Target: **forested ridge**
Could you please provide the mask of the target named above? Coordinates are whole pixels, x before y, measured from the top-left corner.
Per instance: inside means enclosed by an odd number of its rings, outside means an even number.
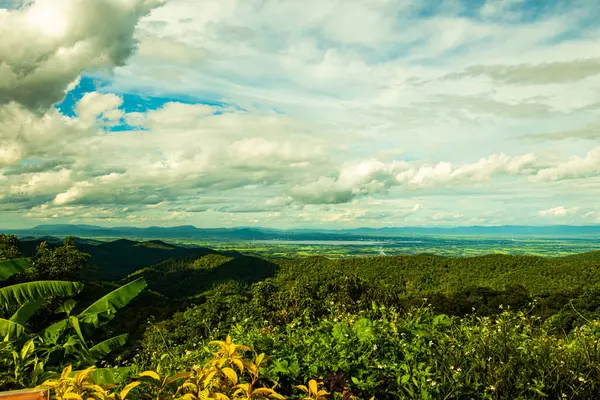
[[[147,369],[168,377],[209,360],[209,340],[224,340],[227,336],[271,357],[252,380],[254,387],[268,387],[289,398],[304,398],[301,386],[314,379],[326,393],[309,398],[487,398],[594,398],[600,390],[600,251],[555,258],[501,255],[455,258],[432,255],[331,258],[324,257],[268,258],[201,248],[184,248],[156,240],[145,242],[122,240],[104,243],[70,237],[60,244],[1,235],[0,260],[4,260],[0,292],[21,284],[52,281],[81,282],[66,291],[48,291],[40,302],[28,312],[28,318],[13,318],[24,306],[1,294],[4,344],[0,351],[0,384],[3,390],[34,386],[56,376],[67,364],[78,370],[92,365],[120,373],[95,373],[95,379],[123,386]],[[118,305],[104,317],[92,317],[89,307],[115,291],[120,293]],[[161,398],[183,395],[182,382],[175,380],[161,389]],[[152,394],[151,386],[140,385],[127,394],[130,399]],[[235,398],[224,374],[218,390],[231,398]],[[110,341],[101,352],[96,346],[105,342]],[[50,334],[48,326],[61,325]],[[26,356],[14,358],[13,353]]]

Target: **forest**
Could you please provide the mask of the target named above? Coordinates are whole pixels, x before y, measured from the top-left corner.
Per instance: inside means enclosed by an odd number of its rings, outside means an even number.
[[[182,247],[158,240],[138,241],[122,239],[104,243],[70,237],[59,243],[0,234],[0,390],[44,387],[57,399],[267,399],[600,399],[600,251],[551,258],[501,254],[472,257],[451,257],[429,254],[334,258],[315,256],[277,258],[198,247]]]

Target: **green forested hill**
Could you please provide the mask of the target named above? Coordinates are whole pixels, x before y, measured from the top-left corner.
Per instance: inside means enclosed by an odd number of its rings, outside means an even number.
[[[197,257],[207,254],[217,254],[213,250],[206,248],[187,248],[176,246],[157,240],[139,242],[125,239],[121,239],[109,242],[98,242],[81,239],[75,239],[76,246],[81,252],[89,254],[93,267],[83,278],[89,280],[109,280],[114,281],[122,279],[139,269],[159,263],[166,260],[175,259],[183,257]],[[58,246],[63,240],[50,237],[21,241],[21,252],[26,256],[33,256],[37,248],[42,241],[47,241],[51,246]]]

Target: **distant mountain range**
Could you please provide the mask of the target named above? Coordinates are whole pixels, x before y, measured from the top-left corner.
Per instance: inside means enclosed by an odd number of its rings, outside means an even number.
[[[294,229],[284,230],[265,228],[244,227],[230,228],[199,228],[189,225],[169,227],[103,227],[91,225],[80,225],[59,224],[55,225],[40,225],[29,229],[9,230],[0,228],[0,232],[14,234],[20,237],[31,236],[37,237],[44,236],[76,236],[82,238],[118,237],[123,238],[184,238],[204,240],[347,240],[371,240],[375,238],[383,238],[402,237],[422,235],[484,235],[507,236],[563,236],[600,235],[600,225],[577,226],[565,225],[539,226],[520,226],[514,225],[492,226],[432,227],[408,227],[362,228],[334,230],[316,229]]]

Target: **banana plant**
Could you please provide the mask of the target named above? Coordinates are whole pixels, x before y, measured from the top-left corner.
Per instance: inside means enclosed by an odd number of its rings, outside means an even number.
[[[0,336],[10,339],[18,339],[25,331],[25,324],[30,317],[37,311],[48,297],[59,296],[64,297],[73,296],[80,292],[84,285],[78,282],[62,281],[33,281],[8,286],[0,288],[0,308],[5,309],[9,309],[12,307],[19,307],[15,313],[8,318],[0,318]],[[32,266],[31,260],[27,258],[21,258],[17,259],[5,260],[0,261],[0,280],[5,280],[11,276],[24,271]]]
[[[74,300],[68,300],[60,307],[61,311],[66,313],[66,317],[42,330],[38,335],[49,345],[54,346],[54,350],[61,350],[68,354],[77,354],[80,359],[89,365],[93,365],[117,348],[123,346],[128,340],[128,334],[115,336],[92,346],[88,345],[86,338],[97,328],[112,320],[118,311],[134,299],[147,285],[142,277],[114,290],[98,300],[77,315],[72,314],[75,304]]]

